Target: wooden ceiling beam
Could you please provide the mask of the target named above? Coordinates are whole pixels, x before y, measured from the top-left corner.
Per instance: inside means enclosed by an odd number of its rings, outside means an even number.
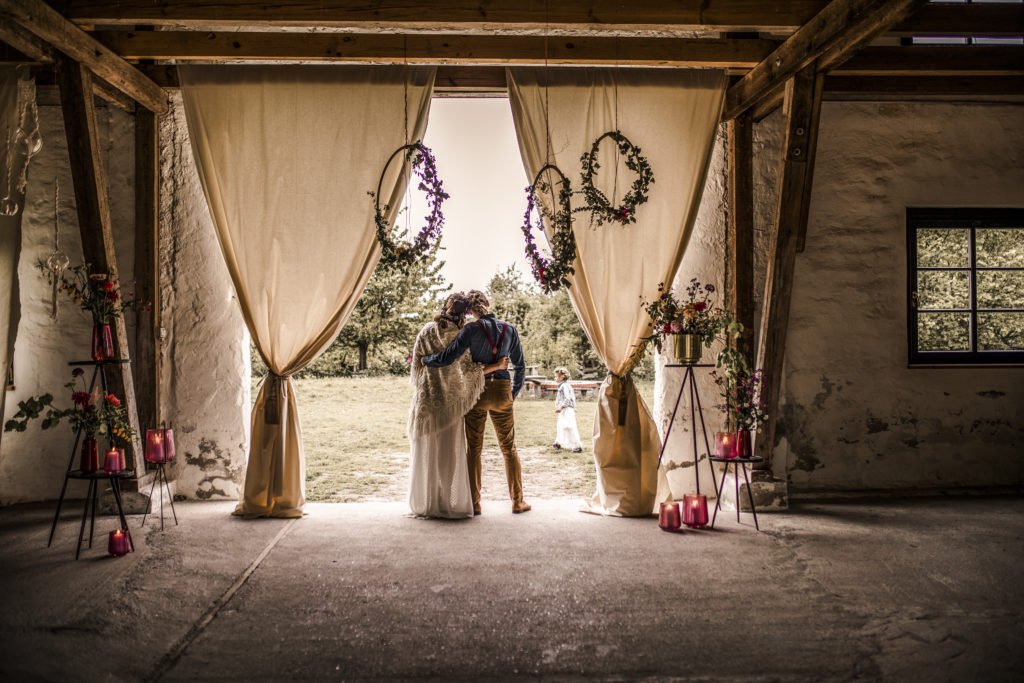
[[[923,0],[835,0],[794,33],[764,60],[727,91],[723,120],[729,120],[771,96],[776,89],[799,71],[807,67],[824,55],[833,60],[840,60],[892,24],[927,1]]]
[[[144,75],[40,0],[0,0],[0,22],[13,24],[82,65],[111,86],[155,113],[165,113],[168,107],[165,95],[157,84],[148,79]]]
[[[610,0],[550,0],[546,3],[517,0],[447,0],[442,7],[431,7],[427,13],[421,0],[389,0],[385,2],[367,2],[363,0],[297,0],[286,3],[268,3],[263,0],[221,0],[215,4],[204,0],[50,0],[52,4],[72,20],[84,25],[158,25],[191,28],[223,25],[332,27],[356,29],[449,30],[460,33],[467,30],[512,31],[554,29],[561,31],[637,30],[722,32],[737,31],[792,32],[804,24],[828,4],[828,0],[797,0],[766,2],[762,0],[633,0],[627,3]],[[949,36],[972,35],[1024,35],[1024,9],[1020,5],[939,3],[925,6],[912,17],[896,24],[891,31],[899,35],[932,35]]]
[[[410,35],[383,34],[151,31],[145,32],[105,31],[92,34],[96,39],[127,60],[221,61],[226,60],[264,61],[269,60],[357,63],[506,64],[605,65],[714,67],[747,70],[763,60],[778,44],[772,41],[752,39],[713,39],[578,37],[507,36],[414,34]]]
[[[545,2],[517,0],[449,0],[431,5],[419,0],[298,0],[270,3],[259,0],[55,0],[68,17],[78,23],[96,25],[167,25],[187,28],[217,26],[293,26],[374,29],[481,31],[568,29],[600,30],[789,31],[803,24],[825,6],[828,0],[779,0],[769,3],[758,0],[643,0],[549,0]]]

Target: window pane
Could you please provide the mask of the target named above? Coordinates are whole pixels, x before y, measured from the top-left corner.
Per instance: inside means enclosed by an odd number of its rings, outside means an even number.
[[[969,266],[968,230],[964,228],[921,228],[916,230],[917,248],[918,267],[964,267]]]
[[[1024,350],[1024,313],[978,313],[978,351],[995,350]]]
[[[1024,308],[1024,270],[1007,270],[1003,271],[977,271],[978,301],[978,308]]]
[[[918,309],[969,309],[969,271],[918,271]]]
[[[989,228],[976,230],[977,267],[1024,267],[1024,228]]]
[[[919,313],[918,318],[918,351],[969,351],[969,313]]]

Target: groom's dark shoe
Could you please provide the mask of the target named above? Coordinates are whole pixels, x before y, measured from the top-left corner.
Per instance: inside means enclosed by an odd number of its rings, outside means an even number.
[[[479,506],[474,506],[473,512],[474,516],[478,516],[482,514],[481,509]]]
[[[512,512],[515,514],[526,512],[532,509],[532,506],[528,504],[524,501],[520,501],[513,504]]]

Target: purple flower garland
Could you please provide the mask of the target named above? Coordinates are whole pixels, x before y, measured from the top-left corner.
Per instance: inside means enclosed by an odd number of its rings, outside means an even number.
[[[386,267],[396,267],[404,270],[427,254],[440,238],[445,220],[441,205],[449,197],[437,172],[435,157],[429,148],[419,141],[400,147],[390,156],[381,173],[376,192],[367,193],[374,199],[376,234],[382,250],[380,263]],[[383,180],[392,161],[404,151],[406,161],[411,160],[412,171],[419,180],[417,189],[426,193],[428,204],[428,214],[423,218],[425,222],[411,243],[394,239],[393,228],[384,217],[391,205],[380,205],[380,197]]]
[[[526,242],[525,253],[530,263],[533,276],[545,293],[553,293],[563,286],[570,287],[568,276],[574,274],[573,263],[576,257],[576,242],[572,226],[574,220],[571,205],[572,190],[568,179],[554,164],[547,164],[540,169],[531,185],[526,188],[527,206],[521,228]],[[538,199],[538,192],[549,192],[552,186],[542,177],[547,170],[555,173],[560,177],[557,205],[553,210],[547,210]],[[543,232],[545,217],[555,230],[549,241],[552,253],[550,260],[541,255],[533,234],[534,229]],[[537,214],[534,220],[535,208]]]

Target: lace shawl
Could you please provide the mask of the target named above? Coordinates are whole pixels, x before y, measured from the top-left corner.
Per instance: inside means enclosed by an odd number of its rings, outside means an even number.
[[[410,409],[407,428],[410,438],[431,434],[450,426],[465,415],[477,402],[484,389],[483,365],[474,362],[468,350],[449,366],[438,368],[423,366],[422,357],[443,351],[460,331],[453,326],[438,327],[437,322],[430,322],[420,331],[414,344],[411,368],[411,382],[415,389]]]

